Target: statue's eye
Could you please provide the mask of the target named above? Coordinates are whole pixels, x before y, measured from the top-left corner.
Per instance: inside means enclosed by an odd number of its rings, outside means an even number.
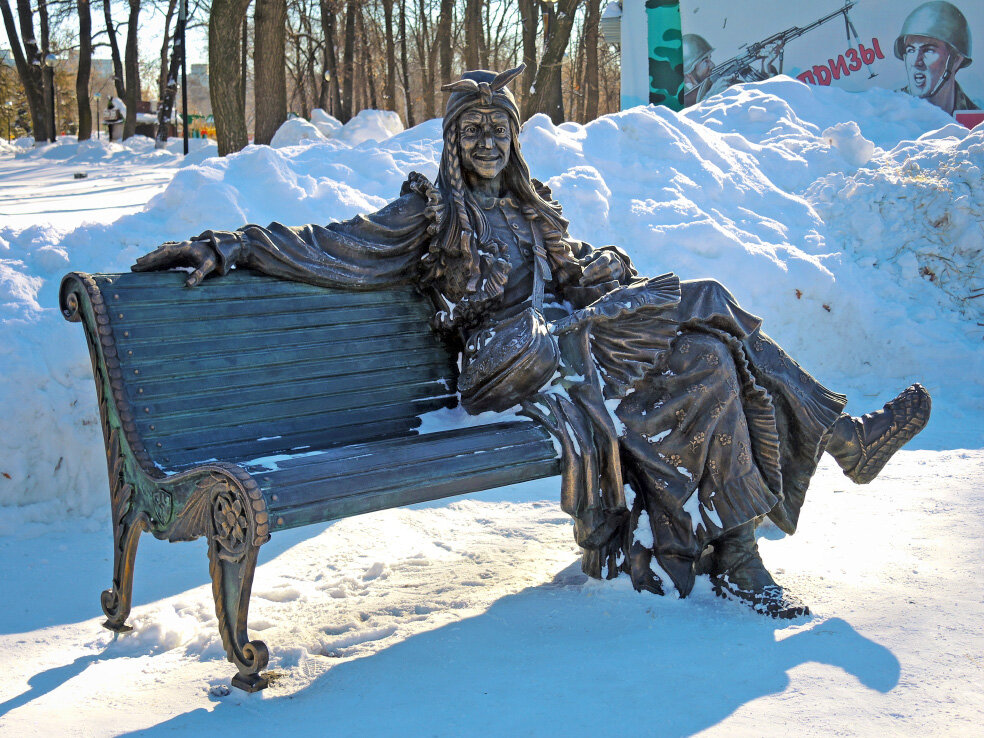
[[[501,126],[496,126],[495,131],[496,135],[501,136],[505,135],[506,131],[505,127]]]
[[[465,135],[471,136],[476,134],[478,130],[476,125],[466,125],[464,129]]]

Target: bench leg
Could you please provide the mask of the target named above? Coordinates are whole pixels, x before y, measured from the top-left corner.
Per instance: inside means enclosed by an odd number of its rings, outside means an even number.
[[[249,641],[247,630],[248,607],[259,547],[251,534],[248,501],[241,491],[230,485],[214,494],[212,505],[213,528],[209,540],[209,556],[213,593],[219,628],[228,659],[236,665],[239,672],[232,680],[232,685],[248,692],[256,692],[268,686],[268,678],[259,673],[269,662],[268,649],[262,641]]]
[[[132,599],[132,586],[135,557],[140,533],[148,529],[149,521],[146,513],[135,510],[132,503],[133,487],[125,481],[123,473],[123,462],[115,429],[110,434],[109,452],[111,507],[113,523],[114,561],[113,586],[101,594],[101,606],[108,619],[102,624],[106,628],[118,633],[133,630],[125,622],[130,612]]]

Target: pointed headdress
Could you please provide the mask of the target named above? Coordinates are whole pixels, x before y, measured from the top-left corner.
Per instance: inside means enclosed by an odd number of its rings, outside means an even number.
[[[478,70],[466,71],[460,80],[446,84],[441,89],[451,92],[443,121],[443,127],[446,132],[456,121],[462,112],[471,107],[499,108],[509,115],[518,130],[520,123],[519,110],[514,97],[507,85],[524,71],[526,64],[521,64],[516,68],[499,73],[487,70]]]

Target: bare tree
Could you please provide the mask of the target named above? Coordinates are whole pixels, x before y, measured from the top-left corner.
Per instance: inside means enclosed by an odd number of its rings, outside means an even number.
[[[440,13],[434,43],[439,52],[440,62],[440,80],[442,84],[451,81],[452,71],[453,50],[451,40],[452,25],[454,18],[454,0],[441,0],[440,7]],[[443,92],[442,109],[446,106],[449,93]]]
[[[89,0],[75,0],[79,19],[79,44],[78,67],[76,78],[76,94],[78,110],[78,140],[82,141],[91,138],[92,128],[92,119],[89,95],[89,82],[91,67],[92,45],[92,27]]]
[[[19,28],[15,23],[8,0],[0,0],[0,9],[20,80],[26,95],[30,112],[34,138],[38,145],[48,139],[52,132],[50,128],[51,123],[42,64],[43,56],[48,53],[45,45],[39,46],[35,35],[33,11],[29,0],[17,0]],[[39,5],[44,5],[43,0],[39,0]],[[23,38],[23,48],[19,41]]]
[[[583,122],[589,122],[598,117],[599,97],[599,46],[600,0],[587,0],[586,16],[584,30],[583,43],[585,50],[584,105]]]
[[[244,81],[241,68],[241,34],[238,32],[245,17],[250,0],[213,0],[209,22],[209,51],[210,97],[215,124],[219,156],[223,156],[240,150],[248,144],[248,136],[244,109],[240,102],[244,99]]]
[[[137,109],[140,98],[138,33],[138,18],[141,4],[140,0],[128,0],[129,11],[125,53],[125,97],[126,113],[124,121],[123,134],[124,140],[135,135]]]
[[[488,55],[485,46],[484,30],[482,19],[484,0],[466,0],[464,21],[465,33],[465,42],[464,53],[465,65],[467,69],[477,69],[482,67],[482,59]]]
[[[560,0],[556,4],[552,3],[547,4],[547,13],[548,25],[545,31],[547,37],[544,51],[538,67],[533,90],[525,102],[523,113],[525,119],[539,112],[547,113],[556,125],[565,120],[562,87],[562,72],[563,58],[567,48],[580,0]],[[560,6],[555,12],[554,5]]]
[[[284,61],[285,55],[287,11],[287,0],[256,0],[254,11],[254,93],[256,116],[254,141],[258,144],[269,144],[277,130],[287,117],[286,70]]]
[[[111,4],[110,0],[103,0],[104,19],[105,19],[108,41],[110,45],[111,55],[114,73],[114,84],[117,96],[121,99],[126,99],[126,91],[124,79],[124,72],[122,59],[119,48],[117,37],[117,28],[112,19],[111,10]]]

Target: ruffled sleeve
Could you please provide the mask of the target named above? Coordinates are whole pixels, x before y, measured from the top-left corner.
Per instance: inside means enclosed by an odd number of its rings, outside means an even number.
[[[290,227],[275,222],[266,227],[247,225],[233,231],[206,231],[197,239],[211,242],[219,261],[219,271],[224,274],[234,267],[245,267],[270,275],[321,286],[351,289],[372,289],[415,281],[421,256],[432,234],[436,215],[422,191],[425,178],[413,173],[404,188],[400,198],[374,213],[323,226],[313,225]]]

